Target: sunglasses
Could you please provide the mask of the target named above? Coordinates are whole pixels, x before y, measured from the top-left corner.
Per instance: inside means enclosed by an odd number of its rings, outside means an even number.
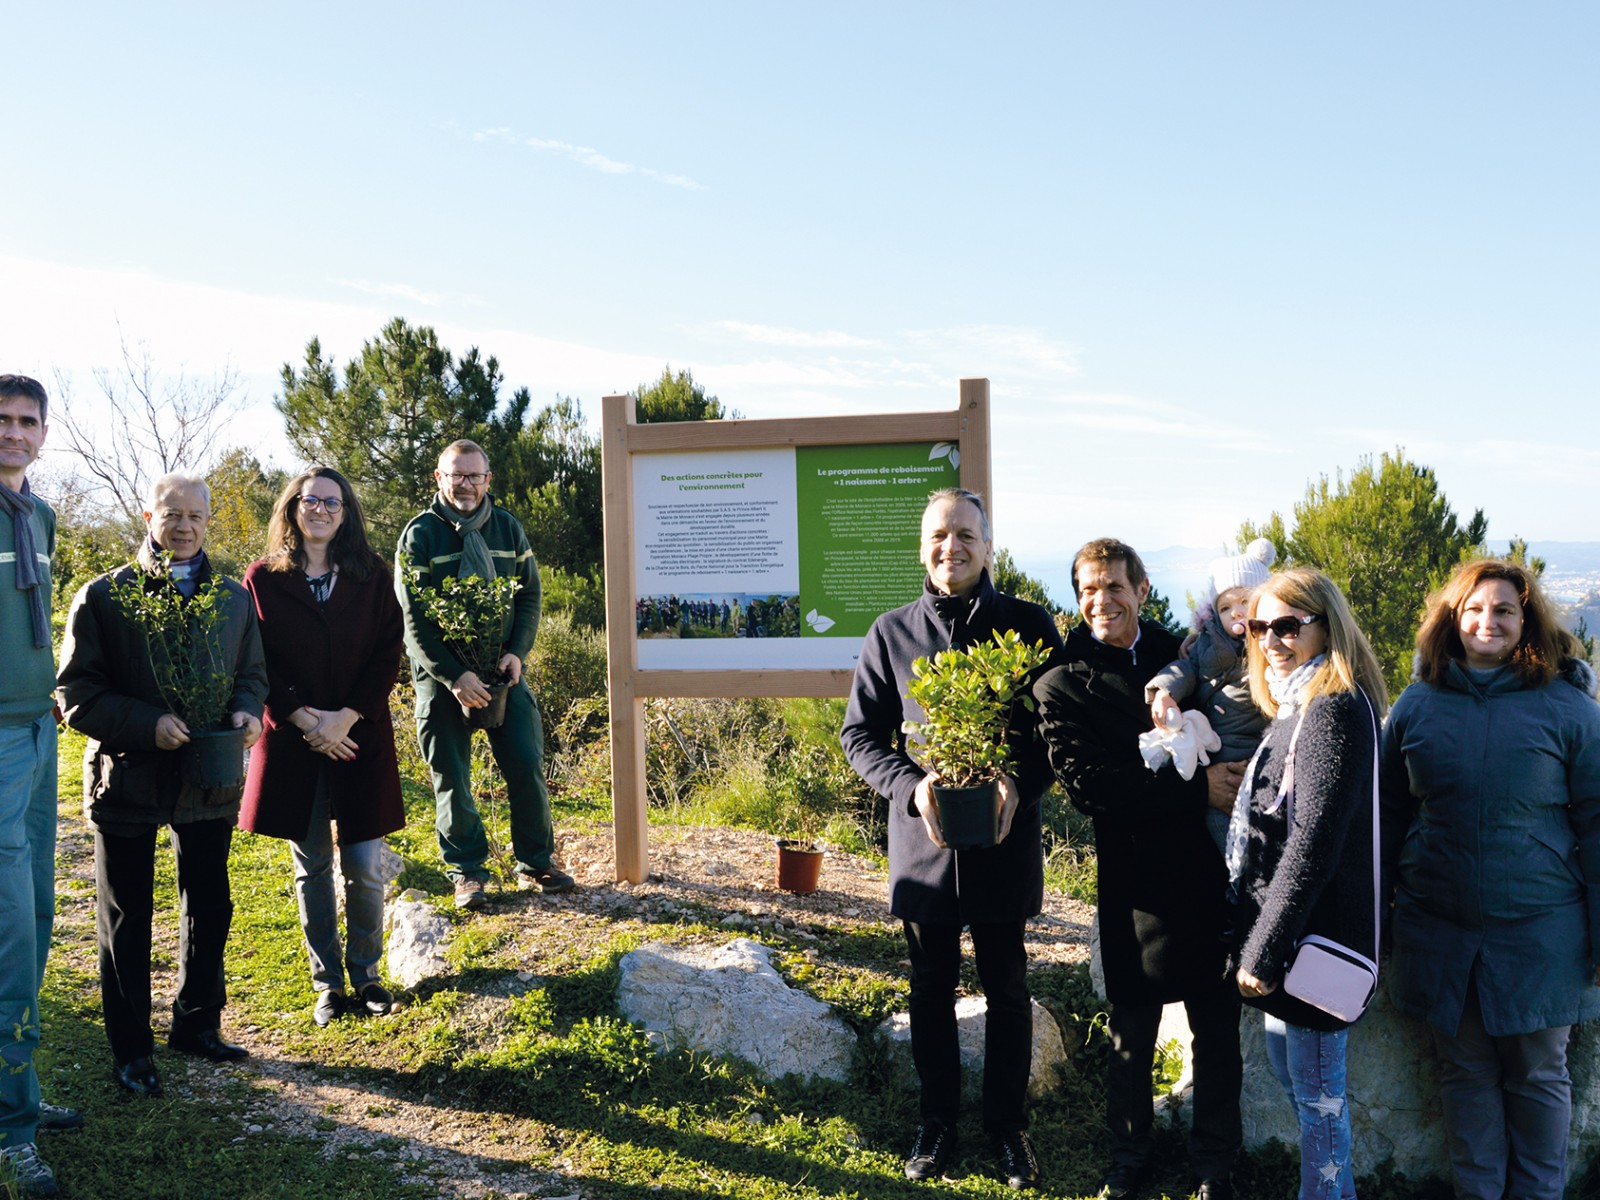
[[[1304,627],[1324,619],[1321,615],[1313,614],[1301,617],[1290,615],[1281,617],[1269,622],[1261,620],[1251,619],[1246,622],[1249,634],[1258,640],[1264,639],[1269,632],[1277,635],[1280,640],[1294,640],[1299,636]]]

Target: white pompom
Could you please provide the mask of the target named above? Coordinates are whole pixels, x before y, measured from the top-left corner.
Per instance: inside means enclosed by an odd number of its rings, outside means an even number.
[[[1244,552],[1245,556],[1256,559],[1270,567],[1276,559],[1276,548],[1270,540],[1265,538],[1257,538],[1246,547]]]

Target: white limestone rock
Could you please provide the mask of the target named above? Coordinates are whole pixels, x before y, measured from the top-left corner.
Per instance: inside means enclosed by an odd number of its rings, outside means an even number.
[[[845,1080],[856,1044],[855,1032],[824,1003],[789,987],[770,963],[770,949],[740,937],[720,946],[677,947],[655,942],[632,951],[621,960],[617,1002],[623,1015],[669,1048],[683,1048],[749,1062],[774,1079],[792,1073],[805,1079]]]
[[[451,922],[435,908],[427,894],[418,889],[409,889],[389,906],[385,916],[388,929],[387,974],[407,988],[413,987],[423,979],[450,974],[450,968],[443,953]]]

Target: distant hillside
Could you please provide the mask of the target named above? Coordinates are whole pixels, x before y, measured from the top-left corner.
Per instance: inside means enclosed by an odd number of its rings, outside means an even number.
[[[1530,542],[1529,553],[1547,561],[1543,581],[1549,594],[1565,605],[1588,604],[1591,608],[1600,601],[1600,542]],[[1597,628],[1596,614],[1588,617],[1591,632]]]
[[[1600,542],[1555,541],[1530,542],[1529,553],[1547,561],[1544,583],[1549,594],[1571,611],[1570,620],[1575,623],[1580,614],[1586,617],[1591,632],[1600,633]],[[1186,593],[1200,593],[1205,587],[1207,570],[1212,560],[1224,551],[1221,546],[1207,548],[1171,546],[1142,553],[1154,585],[1167,595],[1180,620],[1187,616]],[[1042,559],[1021,566],[1045,583],[1056,602],[1073,607],[1069,559]],[[1503,554],[1509,539],[1493,539],[1490,547]]]

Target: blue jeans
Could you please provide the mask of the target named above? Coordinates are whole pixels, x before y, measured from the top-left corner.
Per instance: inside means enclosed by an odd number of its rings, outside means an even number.
[[[57,807],[56,751],[57,731],[53,715],[46,714],[29,723],[0,727],[0,1029],[6,1032],[0,1040],[0,1148],[33,1142],[38,1121],[39,1087],[32,1060],[40,1034],[38,996],[51,940],[55,901],[54,886]]]
[[[1267,1056],[1296,1112],[1300,1129],[1301,1169],[1300,1200],[1353,1200],[1356,1194],[1351,1159],[1352,1135],[1346,1087],[1348,1029],[1328,1033],[1287,1024],[1278,1017],[1265,1015],[1265,1027]]]
[[[383,904],[385,885],[381,872],[382,837],[338,846],[343,879],[348,940],[342,962],[333,868],[333,837],[331,811],[325,786],[319,785],[312,807],[309,829],[304,841],[290,842],[300,916],[316,991],[344,991],[346,966],[355,991],[380,979],[377,965],[383,949]]]

